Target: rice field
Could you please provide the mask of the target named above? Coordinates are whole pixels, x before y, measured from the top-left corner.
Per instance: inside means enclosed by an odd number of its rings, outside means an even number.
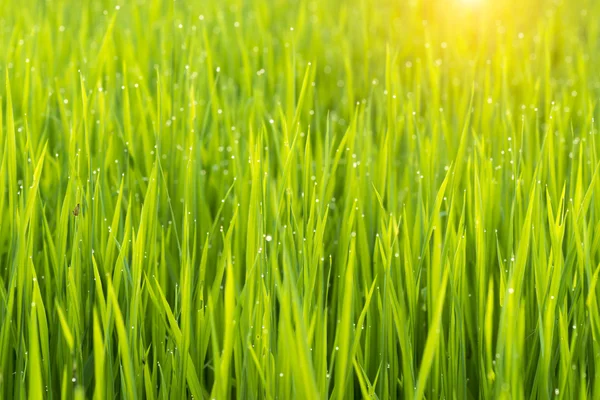
[[[121,0],[3,0],[0,10],[0,399],[600,399],[600,197],[600,146],[597,142],[600,89],[600,2],[593,0]]]

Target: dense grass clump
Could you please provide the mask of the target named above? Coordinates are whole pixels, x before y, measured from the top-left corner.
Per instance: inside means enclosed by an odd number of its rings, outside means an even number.
[[[600,398],[600,284],[600,143],[596,143],[600,92],[600,2],[593,0],[319,0],[131,0],[3,0],[0,15],[0,393],[1,399],[144,399],[350,399]]]

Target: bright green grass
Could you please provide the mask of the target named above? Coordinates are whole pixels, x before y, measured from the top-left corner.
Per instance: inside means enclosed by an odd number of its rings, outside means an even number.
[[[600,72],[600,2],[593,0],[490,0],[466,6],[462,0],[382,0],[246,1],[124,0],[118,9],[114,0],[3,0],[0,10],[0,398],[255,399],[377,398],[381,399],[600,398],[600,283],[600,144],[596,143]]]

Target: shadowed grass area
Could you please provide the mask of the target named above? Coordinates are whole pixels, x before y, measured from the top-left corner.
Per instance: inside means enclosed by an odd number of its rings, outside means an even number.
[[[600,95],[600,3],[593,0],[443,0],[202,1],[180,0],[3,0],[0,21],[0,399],[100,399],[351,399],[600,398],[598,283],[600,259],[600,174],[595,116]]]

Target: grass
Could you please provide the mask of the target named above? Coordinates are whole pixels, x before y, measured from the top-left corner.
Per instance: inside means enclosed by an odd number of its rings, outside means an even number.
[[[600,94],[600,3],[592,0],[410,1],[363,0],[289,1],[147,1],[6,0],[0,18],[0,312],[0,398],[250,399],[385,398],[444,399],[509,398],[600,398],[598,279],[600,268],[600,166],[596,116]]]

